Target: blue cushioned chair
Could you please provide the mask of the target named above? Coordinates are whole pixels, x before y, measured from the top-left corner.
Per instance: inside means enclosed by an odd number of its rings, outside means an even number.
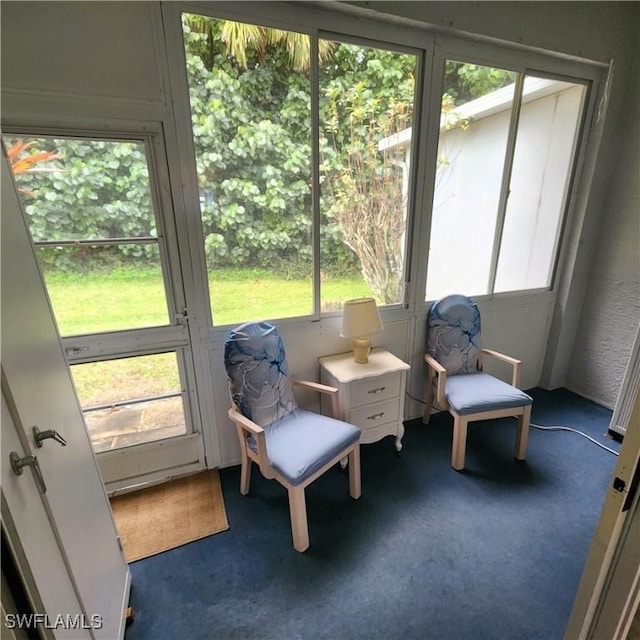
[[[228,414],[236,426],[241,448],[241,494],[245,495],[249,492],[251,461],[255,461],[264,477],[277,479],[288,491],[294,549],[301,552],[308,548],[309,540],[304,488],[342,459],[348,457],[349,467],[349,490],[352,498],[357,499],[361,494],[359,438],[360,429],[340,420],[301,409],[297,406],[288,372],[282,340],[275,326],[263,322],[244,324],[232,331],[225,342],[225,364],[230,383],[232,406]],[[293,381],[298,385],[331,395],[333,416],[340,416],[337,388],[311,382]]]
[[[492,350],[482,348],[480,334],[480,314],[476,303],[463,295],[450,295],[433,303],[428,313],[427,326],[427,353],[424,358],[428,366],[428,393],[423,422],[428,423],[434,402],[441,408],[450,412],[454,419],[452,465],[457,471],[464,468],[468,422],[511,416],[518,418],[515,457],[519,460],[525,459],[532,402],[532,398],[518,388],[519,384],[521,361]],[[512,365],[512,383],[508,384],[494,377],[482,372],[482,357],[484,353]]]

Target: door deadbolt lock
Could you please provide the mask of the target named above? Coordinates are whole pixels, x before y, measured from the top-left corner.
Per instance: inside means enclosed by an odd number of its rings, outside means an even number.
[[[43,445],[43,441],[47,439],[52,439],[57,442],[63,446],[67,445],[66,441],[57,431],[50,429],[43,431],[39,430],[38,426],[34,426],[32,430],[36,447],[41,448]]]
[[[30,455],[21,457],[17,451],[12,451],[9,456],[12,468],[15,474],[19,476],[23,474],[24,467],[29,466],[32,468],[35,480],[39,490],[42,494],[46,493],[47,489],[36,455]]]

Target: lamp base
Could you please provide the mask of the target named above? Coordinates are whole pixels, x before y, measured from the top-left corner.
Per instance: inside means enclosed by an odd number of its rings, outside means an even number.
[[[368,356],[371,350],[371,342],[369,336],[365,337],[352,338],[352,346],[354,357],[354,362],[360,364],[364,364],[368,362]]]

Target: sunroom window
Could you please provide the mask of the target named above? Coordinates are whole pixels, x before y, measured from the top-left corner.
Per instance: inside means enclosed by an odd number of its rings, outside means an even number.
[[[475,295],[550,287],[556,258],[586,93],[586,85],[516,73],[500,69],[447,60],[442,105],[436,179],[434,191],[426,295],[428,301],[453,292]]]
[[[366,295],[375,297],[379,304],[400,304],[404,298],[405,252],[411,148],[410,132],[413,124],[415,83],[417,60],[416,55],[345,43],[321,40],[331,57],[320,68],[320,101],[321,265],[323,273],[321,296],[323,310],[340,309],[345,299]],[[340,280],[344,286],[338,291],[330,285]],[[402,138],[406,144],[396,144]]]
[[[183,14],[183,27],[207,271],[214,324],[229,324],[253,318],[299,316],[310,315],[313,309],[312,261],[311,146],[311,110],[308,35],[277,31],[253,25]],[[299,47],[290,55],[277,38]]]
[[[468,65],[448,61],[442,100],[435,189],[434,191],[427,277],[427,299],[436,299],[453,292],[469,295],[486,293],[491,269],[492,252],[499,205],[503,171],[509,133],[510,111],[513,104],[515,74],[503,69]],[[471,82],[474,75],[483,81]]]
[[[346,299],[373,295],[380,304],[398,304],[404,301],[405,251],[407,221],[410,144],[402,150],[384,146],[383,141],[412,126],[417,55],[323,38],[317,40],[318,60],[311,61],[312,41],[307,34],[183,13],[183,28],[201,214],[213,325],[236,323],[252,319],[312,316],[339,310]],[[317,104],[312,98],[312,67],[317,64]]]
[[[518,126],[508,197],[500,246],[494,290],[498,292],[550,287],[573,162],[574,152],[586,89],[584,85],[528,76],[524,78],[522,104]]]
[[[165,291],[158,235],[144,141],[108,140],[63,137],[5,136],[4,140],[12,160],[12,165],[41,268],[61,335],[66,336],[165,325],[170,321]]]

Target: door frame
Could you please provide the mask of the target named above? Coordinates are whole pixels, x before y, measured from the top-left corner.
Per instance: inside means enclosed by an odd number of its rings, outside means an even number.
[[[633,406],[626,432],[589,552],[564,636],[565,640],[596,640],[600,638],[610,638],[614,640],[625,640],[640,601],[640,568],[637,549],[640,527],[640,488],[637,481],[640,476],[640,393],[626,388]],[[630,401],[621,394],[617,404]]]
[[[203,428],[200,387],[201,371],[191,337],[202,333],[190,316],[189,302],[199,299],[192,284],[193,266],[190,261],[188,234],[180,230],[185,226],[180,218],[181,207],[176,207],[164,126],[162,122],[113,121],[101,122],[101,126],[71,125],[67,122],[45,127],[30,120],[25,123],[12,122],[3,126],[3,135],[42,136],[141,142],[144,146],[149,175],[149,184],[159,236],[158,244],[168,309],[168,320],[166,325],[90,334],[61,337],[68,365],[174,351],[178,359],[187,431],[185,435],[125,447],[96,454],[108,493],[139,487],[203,469],[207,466]]]

